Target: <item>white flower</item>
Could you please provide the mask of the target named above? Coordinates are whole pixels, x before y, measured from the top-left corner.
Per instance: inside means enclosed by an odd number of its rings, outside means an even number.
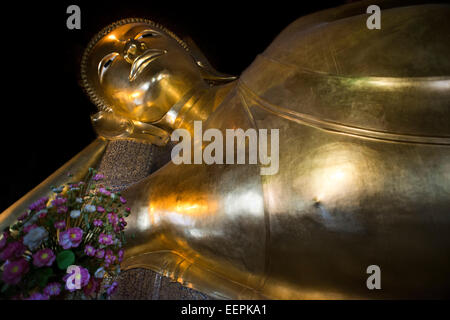
[[[40,213],[41,212],[38,212],[34,214],[24,225],[24,227],[26,227],[33,224],[38,220]]]
[[[48,238],[48,233],[46,229],[42,227],[36,227],[28,232],[24,237],[23,239],[23,243],[32,251],[33,251],[39,247],[42,243],[42,242]]]
[[[79,210],[72,210],[70,213],[70,217],[75,219],[79,217],[80,217],[81,213],[81,211]]]
[[[112,198],[110,199],[116,199],[117,197],[118,196],[114,193],[111,193],[110,197]]]
[[[61,193],[63,191],[64,187],[65,186],[61,186],[57,188],[53,188],[52,191],[55,193]]]
[[[86,205],[84,208],[85,211],[92,213],[96,211],[96,207],[93,205]]]
[[[81,204],[83,201],[83,199],[79,197],[77,197],[76,200],[76,202]]]
[[[103,267],[101,267],[97,269],[94,274],[95,278],[103,278],[105,274],[105,271]]]

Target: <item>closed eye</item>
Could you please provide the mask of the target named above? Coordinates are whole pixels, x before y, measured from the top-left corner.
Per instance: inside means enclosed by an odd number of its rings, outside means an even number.
[[[100,82],[101,83],[102,83],[104,75],[106,71],[112,64],[119,54],[115,52],[112,53],[107,55],[100,61],[100,62],[98,66],[98,74]]]
[[[134,39],[137,40],[145,38],[149,38],[160,37],[161,35],[162,34],[154,30],[146,30],[136,35]]]

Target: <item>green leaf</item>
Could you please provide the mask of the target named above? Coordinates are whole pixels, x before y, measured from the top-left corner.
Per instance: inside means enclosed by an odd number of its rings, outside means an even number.
[[[71,265],[75,262],[75,257],[74,253],[70,250],[64,250],[59,253],[56,258],[56,261],[59,269],[64,270],[65,270]]]
[[[2,287],[0,292],[2,293],[6,292],[6,291],[9,287],[9,286],[6,282]]]
[[[47,268],[39,269],[36,273],[37,283],[41,288],[45,287],[47,285],[48,281],[49,278],[53,275],[53,271],[51,267],[50,269],[49,267]]]
[[[90,226],[88,216],[87,214],[84,214],[84,217],[85,223],[87,227],[87,229],[90,229]]]

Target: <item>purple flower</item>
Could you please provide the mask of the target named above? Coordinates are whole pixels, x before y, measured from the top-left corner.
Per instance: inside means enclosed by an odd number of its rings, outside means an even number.
[[[101,233],[99,236],[99,242],[100,244],[109,245],[113,244],[113,239],[112,235],[108,235],[108,234]]]
[[[109,267],[109,265],[114,263],[116,259],[116,257],[113,252],[114,251],[108,250],[107,249],[105,256],[105,266],[108,267]]]
[[[80,266],[78,266],[78,273],[75,268],[70,274],[66,274],[63,278],[63,280],[66,284],[65,289],[71,292],[72,292],[86,286],[88,283],[90,279],[90,275],[87,269],[84,268]],[[77,289],[77,284],[81,285]]]
[[[64,220],[60,220],[62,221],[55,222],[54,227],[57,229],[61,230],[65,228],[66,226],[66,222]]]
[[[124,218],[120,218],[119,220],[120,230],[124,230],[127,224],[127,223]]]
[[[96,251],[94,247],[90,245],[86,245],[84,251],[86,255],[91,256],[91,257],[95,255]]]
[[[105,177],[103,176],[105,175],[98,173],[92,178],[94,181],[98,181],[103,179]]]
[[[99,219],[97,219],[93,221],[93,225],[96,227],[100,227],[103,226],[103,221]]]
[[[33,264],[38,267],[49,266],[51,266],[55,260],[56,257],[52,250],[48,248],[46,248],[40,250],[33,255]]]
[[[49,283],[44,289],[43,291],[45,295],[50,296],[56,296],[60,294],[61,292],[61,284],[57,282],[52,282],[54,283]]]
[[[105,212],[105,209],[101,206],[97,206],[96,210],[98,211],[96,212],[103,213]]]
[[[83,291],[86,296],[91,296],[93,293],[98,291],[100,282],[96,279],[92,277],[89,281],[87,285],[84,287]]]
[[[82,240],[83,232],[83,230],[77,227],[73,228],[71,228],[66,231],[61,232],[60,235],[59,240],[59,244],[65,249],[74,248],[78,247]]]
[[[14,285],[20,282],[21,279],[24,274],[28,272],[29,268],[29,264],[28,263],[24,258],[20,258],[20,259],[13,261],[8,261],[4,266],[3,274],[2,275],[2,279],[5,283]]]
[[[66,204],[67,199],[62,197],[58,197],[55,199],[51,201],[53,202],[51,202],[53,206],[58,207],[64,204],[65,202]]]
[[[105,255],[105,250],[103,249],[99,249],[98,251],[97,249],[95,256],[99,259],[103,259]]]
[[[27,211],[23,213],[18,219],[18,221],[22,221],[26,219],[29,215],[29,212]]]
[[[1,253],[0,251],[0,260],[13,260],[22,256],[25,251],[25,247],[21,242],[17,241],[13,242],[8,243],[5,248]]]
[[[67,213],[68,209],[67,206],[61,206],[57,208],[57,213],[59,214],[63,214]]]
[[[108,213],[108,215],[107,216],[109,221],[113,226],[117,224],[118,222],[118,216],[114,213]]]
[[[49,300],[49,296],[48,295],[37,292],[35,293],[34,293],[28,298],[25,300]]]
[[[111,194],[112,193],[104,188],[99,188],[99,193],[100,193],[106,196],[110,196]]]
[[[123,261],[124,251],[125,250],[121,249],[118,251],[118,261],[121,262]]]
[[[121,195],[120,200],[120,201],[122,204],[126,204],[127,202],[127,200],[123,197]]]
[[[27,233],[33,229],[39,227],[35,224],[30,224],[25,226],[24,227],[23,229],[24,233]]]
[[[31,204],[29,207],[30,210],[40,210],[45,208],[46,206],[47,200],[48,202],[48,197],[44,197]]]
[[[108,296],[110,296],[115,293],[115,292],[117,288],[118,284],[115,280],[112,284],[106,287],[107,289],[108,290],[106,292]]]

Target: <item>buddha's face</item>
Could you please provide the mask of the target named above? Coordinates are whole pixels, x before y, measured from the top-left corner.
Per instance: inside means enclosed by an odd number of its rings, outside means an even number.
[[[137,22],[122,25],[103,35],[86,54],[84,58],[84,71],[83,80],[94,93],[96,98],[101,100],[103,104],[110,108],[118,115],[130,119],[148,123],[160,120],[169,110],[176,103],[192,89],[205,84],[200,72],[193,59],[182,44],[173,36],[164,30],[145,22]]]

